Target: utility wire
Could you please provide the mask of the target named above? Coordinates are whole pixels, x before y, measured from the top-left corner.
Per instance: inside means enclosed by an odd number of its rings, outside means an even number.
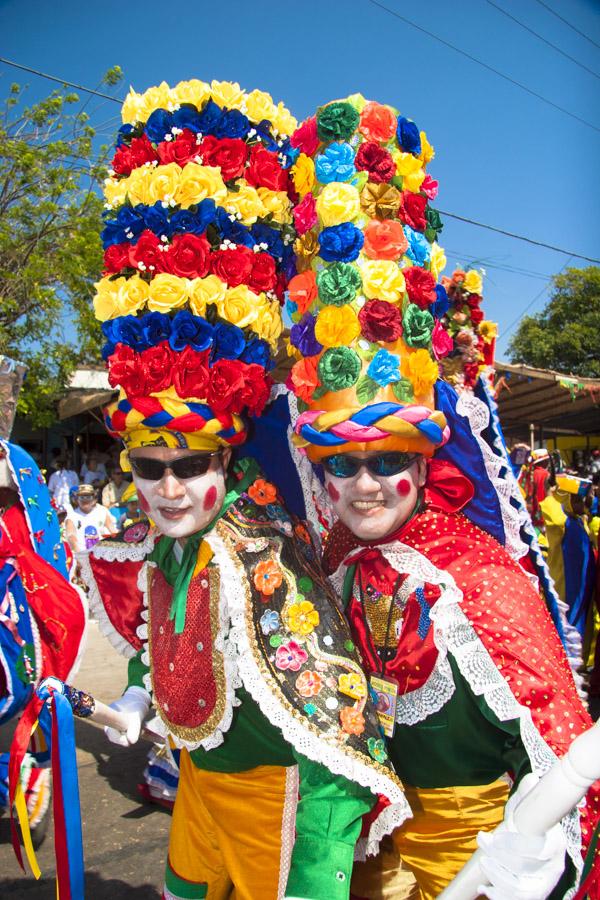
[[[600,45],[594,41],[587,35],[573,26],[571,22],[564,18],[549,6],[541,0],[536,0],[540,5],[570,28],[576,33],[588,41],[600,50]]]
[[[516,239],[590,262],[600,264],[600,259],[592,258],[514,233],[451,213],[438,210],[440,214],[460,221]],[[0,56],[0,63],[15,67],[55,82],[105,98],[121,104],[122,100],[66,80],[14,62]]]
[[[527,305],[502,333],[498,338],[506,338],[510,333],[516,324],[519,323],[522,318],[525,314],[541,297],[549,288],[550,284],[546,284],[541,289]],[[568,258],[557,274],[561,274],[566,268],[571,260]]]
[[[550,106],[592,129],[600,134],[600,128],[567,109],[557,104],[523,84],[490,65],[410,20],[376,0],[367,0],[373,5],[383,10],[412,27],[432,38],[443,45],[451,49],[487,70],[516,86]]]
[[[600,75],[564,51],[558,46],[551,42],[518,19],[506,10],[491,0],[485,0],[488,4],[510,19],[522,28],[556,51],[582,69],[596,78],[600,80]]]

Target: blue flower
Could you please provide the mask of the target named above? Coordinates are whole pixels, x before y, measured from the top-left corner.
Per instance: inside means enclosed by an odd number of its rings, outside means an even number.
[[[352,147],[347,143],[334,142],[330,144],[326,150],[317,157],[315,164],[316,175],[319,181],[324,183],[348,181],[356,172],[354,164],[354,153]]]
[[[145,340],[149,346],[155,346],[164,341],[168,341],[171,334],[171,318],[166,314],[154,311],[146,314],[140,320],[143,328]]]
[[[443,285],[439,284],[436,287],[437,300],[429,307],[429,312],[436,318],[440,320],[449,308],[449,301],[446,290]]]
[[[158,143],[164,140],[166,134],[170,134],[173,123],[173,114],[163,109],[157,109],[152,112],[147,121],[145,127],[145,132],[151,142]]]
[[[135,129],[133,125],[125,123],[121,126],[118,131],[118,135],[116,144],[117,148],[122,146],[124,144],[129,145],[131,140],[135,133]]]
[[[252,126],[268,150],[278,152],[279,150],[278,144],[272,135],[272,123],[268,120],[264,119],[259,123]]]
[[[102,240],[105,247],[131,240],[137,239],[145,227],[143,215],[147,207],[142,204],[136,207],[122,206],[119,210],[115,219],[107,219],[105,227],[102,232]]]
[[[266,609],[260,619],[260,624],[263,634],[267,635],[278,630],[280,626],[280,620],[278,612],[272,609]]]
[[[203,318],[194,315],[186,310],[177,313],[172,321],[171,334],[169,338],[169,344],[173,350],[179,352],[189,345],[195,350],[201,352],[211,346],[213,327]]]
[[[300,150],[291,146],[290,138],[288,136],[282,144],[282,146],[278,148],[278,151],[285,160],[282,164],[284,169],[289,169],[295,162],[300,152]]]
[[[413,229],[407,225],[403,225],[403,230],[408,243],[408,247],[406,254],[415,265],[422,266],[429,260],[431,251],[430,245],[425,236],[421,233]]]
[[[310,312],[306,312],[300,321],[292,326],[290,330],[290,341],[305,357],[317,355],[323,348],[315,337],[315,331],[316,319]]]
[[[399,144],[404,151],[417,155],[421,153],[421,140],[418,126],[414,122],[399,115],[397,126],[397,139]]]
[[[223,110],[210,98],[205,105],[199,117],[198,130],[203,134],[213,134],[214,130],[217,126],[219,121],[223,114]]]
[[[258,244],[262,243],[267,244],[267,251],[273,256],[277,258],[281,258],[284,252],[284,247],[280,232],[273,228],[262,223],[256,223],[249,229],[253,239],[253,243]]]
[[[214,136],[218,138],[244,138],[247,136],[250,126],[248,118],[238,110],[235,109],[224,112],[213,130]]]
[[[114,343],[108,342],[102,347],[101,353],[102,359],[106,362],[110,356],[114,353],[116,348]]]
[[[231,360],[239,358],[245,347],[245,340],[243,331],[236,326],[224,323],[220,323],[214,326],[213,335],[212,359],[214,360],[222,358]]]
[[[185,104],[173,113],[173,126],[182,129],[188,129],[195,133],[201,131],[200,124],[200,115],[195,107],[189,104]]]
[[[338,261],[351,262],[358,258],[364,242],[363,232],[351,223],[342,223],[342,224],[325,228],[321,232],[319,236],[320,249],[319,254],[324,261]]]
[[[249,228],[237,220],[231,221],[229,213],[223,207],[218,207],[216,211],[215,223],[220,232],[222,239],[231,241],[236,244],[240,244],[251,248],[255,243]]]
[[[158,237],[164,236],[171,237],[171,227],[167,211],[160,200],[155,203],[151,206],[146,206],[142,214],[146,228],[150,229]]]
[[[127,345],[137,352],[140,352],[149,346],[145,338],[140,318],[128,315],[115,318],[113,321],[112,336],[112,340],[116,343],[122,343]]]
[[[186,233],[203,234],[208,226],[214,222],[216,214],[216,206],[215,201],[211,198],[206,198],[197,205],[186,210],[177,210],[171,217],[171,228],[174,233]]]
[[[292,318],[298,311],[298,304],[290,300],[288,290],[285,293],[285,309],[288,315]]]
[[[296,264],[296,260],[293,248],[292,244],[284,246],[281,262],[281,269],[288,281],[297,273]]]
[[[399,363],[398,357],[384,349],[380,349],[370,364],[367,370],[367,375],[380,386],[384,387],[389,384],[400,380]]]
[[[271,360],[269,345],[264,339],[254,338],[247,343],[240,357],[241,361],[250,364],[257,364],[267,369],[272,368],[275,362]]]

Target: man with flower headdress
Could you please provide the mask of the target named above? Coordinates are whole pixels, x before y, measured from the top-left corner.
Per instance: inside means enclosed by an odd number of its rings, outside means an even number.
[[[285,896],[313,900],[346,900],[361,819],[382,792],[391,805],[373,820],[371,844],[410,814],[400,784],[392,772],[347,625],[323,579],[306,528],[283,508],[277,487],[264,477],[253,458],[231,459],[247,435],[247,413],[259,419],[270,393],[270,369],[281,331],[280,298],[293,269],[293,203],[297,197],[288,173],[293,153],[287,136],[296,125],[287,111],[261,91],[243,92],[237,84],[194,81],[128,95],[112,173],[106,185],[106,275],[97,286],[95,309],[107,340],[105,351],[111,384],[120,388],[119,400],[106,410],[106,425],[125,445],[122,466],[132,470],[140,505],[154,525],[136,522],[117,538],[101,541],[81,563],[102,629],[130,659],[128,688],[115,706],[129,718],[127,734],[108,731],[112,741],[133,744],[152,702],[157,713],[151,728],[180,750],[180,778],[171,831],[163,897],[268,900]]]
[[[517,834],[509,852],[488,833],[504,818],[513,830],[508,781],[522,793],[591,722],[580,703],[564,652],[547,608],[517,560],[521,554],[518,517],[502,474],[505,463],[485,441],[491,409],[472,392],[458,393],[439,376],[442,360],[447,373],[461,368],[462,388],[473,384],[493,338],[493,326],[479,333],[470,325],[484,325],[462,309],[468,294],[479,314],[481,282],[478,272],[463,273],[451,299],[437,277],[446,260],[436,241],[440,218],[430,205],[438,189],[425,167],[434,154],[424,132],[392,108],[355,96],[323,106],[290,137],[298,156],[292,170],[301,199],[293,212],[300,235],[295,244],[299,274],[289,281],[288,308],[292,321],[289,352],[296,360],[287,379],[308,516],[326,533],[323,564],[340,597],[373,691],[390,758],[407,791],[414,817],[394,832],[393,840],[403,862],[415,873],[420,898],[437,897],[475,850],[479,833],[488,896],[498,898],[562,896],[581,860],[599,814],[598,794],[591,791],[585,810],[575,811],[537,843]],[[356,898],[400,896],[379,869],[359,872],[353,886]]]

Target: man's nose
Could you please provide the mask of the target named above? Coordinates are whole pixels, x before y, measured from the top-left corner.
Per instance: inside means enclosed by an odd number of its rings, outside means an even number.
[[[379,481],[374,477],[364,464],[359,471],[356,477],[355,487],[362,493],[369,494],[379,491],[380,487]]]
[[[181,483],[174,475],[170,469],[166,469],[157,487],[157,493],[162,497],[166,499],[172,500],[180,498],[185,495],[185,488]]]

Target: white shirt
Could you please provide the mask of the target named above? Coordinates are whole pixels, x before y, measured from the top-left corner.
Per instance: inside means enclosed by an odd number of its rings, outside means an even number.
[[[96,469],[92,471],[84,464],[81,469],[81,477],[84,484],[91,484],[96,481],[104,481],[108,478],[104,464],[98,463]]]
[[[61,469],[53,473],[50,477],[48,483],[48,489],[59,508],[67,508],[69,501],[69,494],[70,488],[79,485],[79,479],[76,473],[71,470]]]
[[[96,504],[89,513],[83,514],[78,508],[69,512],[66,521],[70,521],[74,526],[77,538],[77,544],[76,551],[90,550],[102,537],[117,531],[115,520],[108,510],[100,504]]]

